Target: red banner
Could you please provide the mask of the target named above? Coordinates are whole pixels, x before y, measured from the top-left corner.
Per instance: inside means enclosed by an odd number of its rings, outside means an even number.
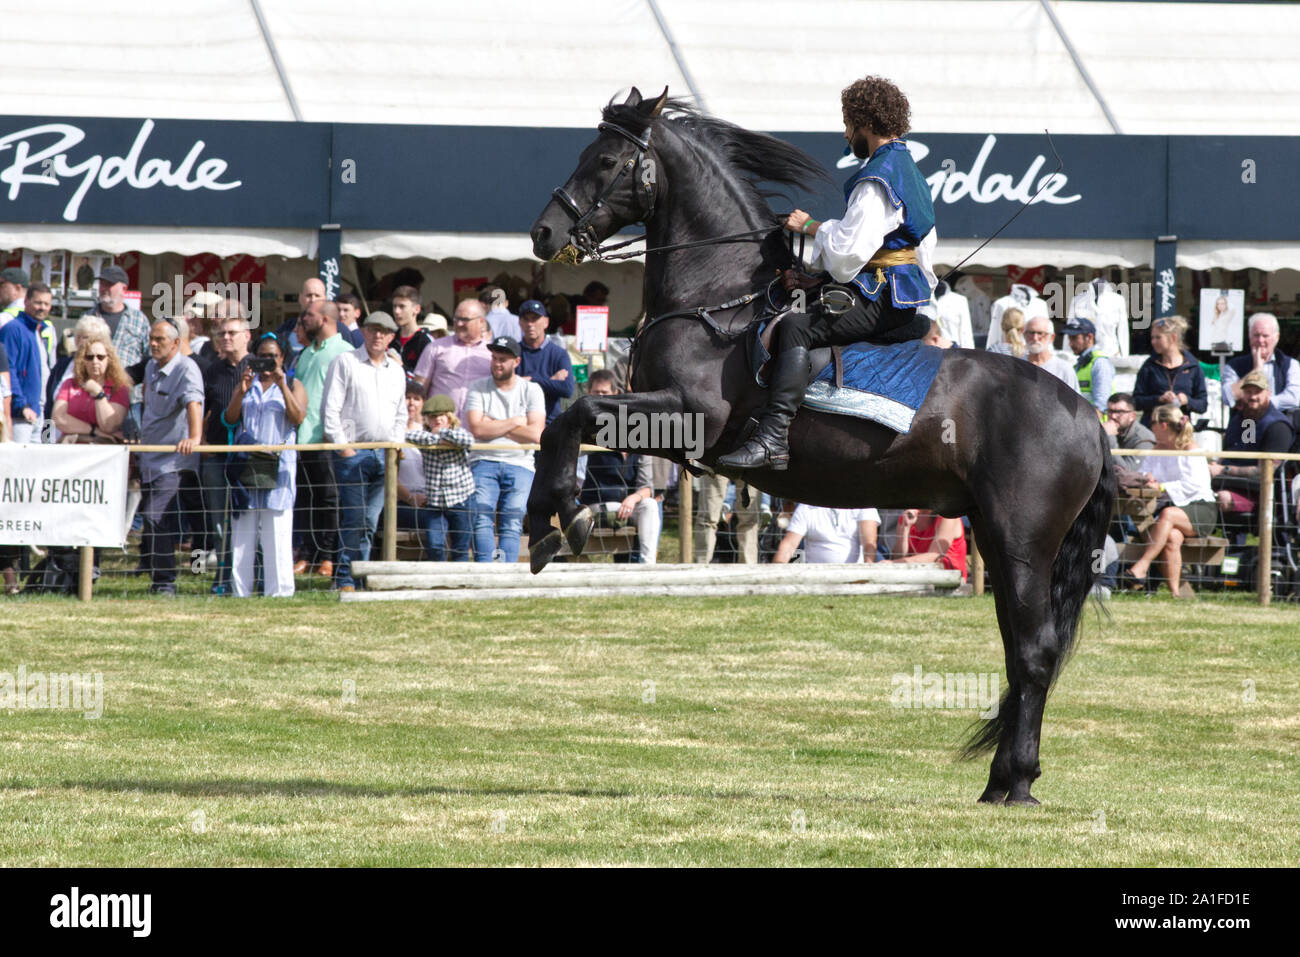
[[[221,258],[213,254],[204,253],[184,258],[184,284],[197,283],[204,285],[223,281]]]
[[[139,290],[140,253],[135,251],[115,256],[115,264],[121,267],[127,272],[128,278],[127,289]]]
[[[265,258],[245,255],[229,260],[228,281],[242,283],[254,283],[265,284],[267,280],[267,268]]]
[[[1036,291],[1041,292],[1045,282],[1045,267],[1040,265],[1035,267],[1021,267],[1010,265],[1006,267],[1008,281],[1012,284],[1021,284],[1033,287]]]

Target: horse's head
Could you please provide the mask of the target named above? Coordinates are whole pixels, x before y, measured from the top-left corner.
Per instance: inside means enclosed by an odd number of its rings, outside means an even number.
[[[552,260],[565,250],[572,260],[589,254],[604,240],[630,224],[644,221],[653,213],[659,172],[650,153],[650,128],[667,101],[667,87],[658,99],[645,100],[634,86],[621,111],[620,122],[601,122],[597,139],[584,150],[573,173],[562,187],[558,188],[531,228],[534,254],[543,260]]]

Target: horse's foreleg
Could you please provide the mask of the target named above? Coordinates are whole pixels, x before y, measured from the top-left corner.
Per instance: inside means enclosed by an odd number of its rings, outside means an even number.
[[[577,501],[580,489],[576,476],[577,462],[583,442],[600,444],[613,449],[679,457],[682,451],[644,445],[638,438],[652,434],[650,415],[668,413],[683,416],[680,394],[663,389],[656,392],[627,394],[615,396],[584,396],[553,421],[543,433],[528,503],[530,566],[535,575],[559,553],[566,538],[574,554],[580,554],[590,534],[592,523],[591,512]],[[560,529],[555,529],[551,523],[552,516],[558,516]],[[703,429],[691,429],[692,436]]]

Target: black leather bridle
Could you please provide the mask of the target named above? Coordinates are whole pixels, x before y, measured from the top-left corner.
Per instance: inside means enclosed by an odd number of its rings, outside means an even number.
[[[585,212],[562,186],[554,189],[552,195],[575,221],[568,233],[571,244],[587,258],[600,259],[601,248],[592,221],[624,177],[641,168],[641,186],[637,190],[641,208],[641,223],[653,216],[656,202],[656,170],[646,168],[647,156],[650,150],[650,128],[643,137],[613,122],[600,122],[597,130],[615,133],[636,147],[636,152],[622,163],[618,171],[597,198],[593,206]]]

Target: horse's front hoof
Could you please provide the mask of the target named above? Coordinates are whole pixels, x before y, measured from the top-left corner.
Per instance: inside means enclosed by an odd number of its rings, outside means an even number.
[[[531,574],[538,574],[554,559],[563,546],[564,540],[559,530],[553,530],[540,541],[535,544],[530,545],[529,552]]]
[[[1007,791],[999,789],[988,789],[982,793],[978,800],[979,803],[999,805],[1005,803]]]
[[[564,535],[574,556],[581,555],[588,541],[594,526],[594,520],[591,510],[587,507],[583,507],[574,517],[564,530]]]

